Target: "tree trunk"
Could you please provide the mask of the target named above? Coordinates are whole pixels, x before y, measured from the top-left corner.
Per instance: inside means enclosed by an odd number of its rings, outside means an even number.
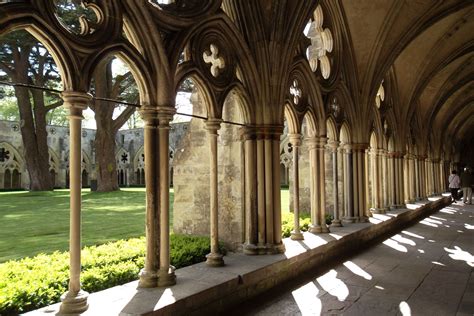
[[[37,191],[52,190],[54,185],[49,170],[49,155],[47,143],[47,136],[45,115],[44,111],[41,111],[40,106],[35,106],[35,115],[33,116],[29,93],[28,89],[20,87],[15,87],[15,94],[18,101],[21,124],[21,131],[25,152],[25,159],[30,180],[30,191]]]
[[[113,104],[108,104],[102,101],[96,101],[93,107],[97,126],[95,142],[97,171],[98,191],[101,192],[115,191],[119,189],[117,174],[117,166],[115,158],[115,136],[117,131],[113,126],[113,121],[112,117],[114,108]],[[112,79],[111,66],[111,62],[106,63],[104,62],[95,74],[94,78],[95,82],[96,94],[99,97],[109,97]]]

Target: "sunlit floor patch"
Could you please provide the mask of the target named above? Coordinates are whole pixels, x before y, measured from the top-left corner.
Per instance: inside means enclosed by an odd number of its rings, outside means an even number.
[[[347,261],[343,263],[349,270],[355,274],[360,276],[367,280],[371,280],[372,278],[372,276],[361,268],[356,264],[351,261]]]
[[[399,243],[392,239],[387,239],[382,243],[398,251],[403,252],[408,252],[407,248]]]
[[[310,282],[305,285],[293,291],[292,290],[292,295],[299,309],[303,315],[320,315],[322,309],[322,305],[321,301],[317,296],[319,292],[318,288],[316,286],[313,282]]]
[[[407,302],[403,301],[399,304],[400,313],[401,311],[402,316],[411,316],[411,310]]]
[[[465,261],[469,266],[474,267],[474,256],[468,252],[463,250],[459,247],[455,245],[453,249],[451,249],[444,247],[444,250],[449,253],[449,257],[450,257],[454,260],[456,260]]]
[[[335,270],[331,270],[322,276],[317,278],[317,282],[321,285],[321,287],[331,295],[336,296],[339,301],[343,301],[347,298],[349,294],[349,290],[346,284],[341,280],[337,278],[337,273]]]
[[[425,239],[426,238],[422,236],[408,231],[402,231],[402,233],[410,236],[413,237],[421,239]]]
[[[397,234],[393,236],[392,235],[392,239],[400,243],[406,244],[412,246],[416,246],[416,243],[412,240],[404,237],[398,234]]]

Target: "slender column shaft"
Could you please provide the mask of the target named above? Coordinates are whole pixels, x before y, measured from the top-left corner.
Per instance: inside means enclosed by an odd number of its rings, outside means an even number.
[[[368,217],[366,213],[367,209],[366,196],[366,183],[365,178],[366,180],[365,165],[365,150],[363,149],[359,149],[358,154],[358,186],[360,194],[359,201],[359,215],[360,221],[364,221],[363,222],[367,221],[367,217]]]
[[[68,291],[61,296],[62,303],[60,309],[63,314],[73,313],[80,313],[88,309],[87,299],[88,293],[81,290],[80,278],[81,268],[81,177],[82,150],[81,147],[81,122],[83,118],[82,112],[86,107],[92,96],[84,93],[74,92],[64,92],[62,95],[65,107],[69,109],[70,139],[70,155],[69,159],[70,185],[70,240],[69,244],[70,262],[69,273],[70,277]]]
[[[272,151],[272,140],[267,138],[264,142],[265,154],[265,199],[266,231],[266,243],[272,245],[274,244],[273,233],[274,218],[273,215],[274,210],[273,199],[273,178]]]
[[[71,107],[71,114],[69,118],[70,124],[70,208],[70,273],[69,290],[73,292],[78,293],[80,289],[80,267],[81,257],[80,253],[81,249],[81,160],[81,122],[82,110],[75,112]]]
[[[399,204],[402,205],[404,204],[404,191],[405,185],[403,180],[404,178],[404,161],[403,156],[402,156],[398,158],[398,176],[399,196]]]
[[[354,204],[355,206],[354,197],[353,184],[354,180],[353,175],[353,157],[351,149],[347,148],[345,152],[345,169],[346,173],[345,180],[346,178],[345,184],[346,192],[345,196],[346,196],[347,217],[346,220],[350,222],[354,222],[355,218],[354,217]]]
[[[299,148],[301,140],[301,134],[289,134],[290,140],[292,145],[293,165],[293,175],[292,173],[293,181],[293,197],[294,225],[294,229],[291,233],[291,239],[296,240],[300,240],[305,239],[300,231],[299,222]]]
[[[172,115],[169,111],[174,111],[174,108],[170,109],[161,108],[160,111],[165,111],[159,113],[159,168],[159,185],[160,207],[160,264],[158,282],[158,286],[167,286],[176,284],[176,277],[174,272],[175,268],[170,265],[170,231],[169,214],[170,210],[169,205],[169,176],[170,172],[169,161],[169,131],[170,127],[169,123],[172,119]]]
[[[351,189],[352,193],[353,200],[354,216],[358,222],[359,218],[359,198],[360,198],[358,190],[358,177],[357,173],[358,167],[358,158],[357,149],[353,149],[352,160],[352,180],[353,178],[352,184],[353,184]]]
[[[337,227],[342,226],[341,221],[339,217],[339,205],[338,178],[338,160],[337,151],[338,153],[337,143],[333,143],[335,144],[332,144],[332,156],[333,178],[333,188],[334,218],[331,224],[333,226]]]
[[[328,139],[324,137],[320,137],[319,140],[318,148],[319,172],[318,177],[319,181],[320,209],[320,217],[321,233],[329,233],[329,229],[327,225],[326,226],[325,213],[326,206],[325,199],[325,145]]]
[[[273,193],[274,215],[274,242],[276,246],[281,245],[280,252],[283,252],[282,233],[281,208],[281,204],[280,165],[280,133],[275,135],[272,141],[273,156]]]
[[[153,154],[158,150],[159,139],[158,134],[158,120],[157,111],[153,109],[141,110],[141,115],[145,122],[144,135],[145,170],[146,186],[146,249],[144,269],[140,272],[140,278],[139,287],[156,287],[158,278],[157,274],[159,266],[159,245],[160,241],[159,228],[159,198],[158,187],[159,175],[158,171],[159,165],[159,157]]]
[[[246,244],[244,248],[244,252],[250,254],[256,254],[256,247],[258,239],[257,235],[257,172],[256,163],[257,159],[256,150],[256,143],[255,136],[251,131],[247,131],[245,135],[245,150],[246,194],[245,192],[246,200],[246,220],[247,218],[246,227]]]
[[[211,266],[220,266],[224,265],[224,261],[221,253],[220,255],[218,241],[219,237],[218,222],[218,147],[217,149],[218,131],[220,128],[220,120],[215,120],[209,119],[206,123],[206,128],[208,131],[210,154],[210,234],[211,252],[205,257],[207,258],[206,263]]]
[[[258,166],[257,171],[257,179],[258,201],[258,245],[260,246],[264,245],[266,241],[265,226],[266,222],[265,205],[265,175],[264,160],[265,156],[264,151],[264,141],[262,138],[258,138],[256,142],[257,144],[257,162]]]
[[[169,225],[169,157],[168,152],[169,144],[169,122],[164,123],[160,122],[159,129],[159,142],[160,148],[159,152],[160,166],[159,188],[160,192],[160,242],[160,270],[168,271],[170,263]]]
[[[319,205],[318,200],[318,188],[317,179],[319,172],[318,170],[319,168],[317,156],[317,151],[316,147],[317,141],[314,137],[307,140],[310,153],[309,152],[310,166],[310,186],[311,208],[311,222],[310,233],[320,233],[321,229],[319,221],[318,212]]]

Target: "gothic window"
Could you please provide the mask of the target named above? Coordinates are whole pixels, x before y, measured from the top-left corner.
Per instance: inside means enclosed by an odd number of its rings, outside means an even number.
[[[128,161],[128,154],[124,153],[121,155],[121,160],[123,163],[127,163]]]
[[[103,20],[103,15],[101,9],[96,4],[84,1],[70,0],[55,0],[56,8],[56,17],[63,27],[72,33],[79,35],[88,35],[94,33]]]
[[[10,158],[10,152],[4,148],[2,147],[0,147],[0,162],[5,162],[9,160]]]
[[[321,7],[319,4],[313,14],[313,19],[307,28],[306,36],[311,40],[311,44],[307,50],[307,58],[314,73],[317,69],[320,63],[321,73],[324,79],[328,79],[331,72],[331,66],[328,53],[332,52],[333,46],[333,38],[330,29],[326,28],[323,29],[323,12]]]

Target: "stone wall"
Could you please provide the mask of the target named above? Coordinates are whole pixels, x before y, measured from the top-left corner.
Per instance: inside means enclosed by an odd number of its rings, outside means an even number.
[[[207,132],[204,121],[200,119],[192,119],[186,133],[176,151],[173,163],[174,177],[174,189],[173,226],[174,232],[179,233],[202,235],[209,235],[210,227],[209,219],[210,215],[209,194],[210,181],[209,176],[209,148]],[[219,131],[218,148],[218,202],[219,224],[219,239],[224,241],[227,247],[233,250],[239,248],[243,241],[243,217],[241,189],[241,147],[239,127],[223,123]],[[237,106],[230,98],[225,105],[224,120],[236,121],[238,114]],[[198,93],[194,93],[191,99],[193,106],[194,115],[206,116],[205,106]]]
[[[19,122],[0,120],[0,151],[8,152],[8,160],[4,157],[0,158],[0,189],[6,188],[5,173],[10,174],[17,172],[21,178],[16,187],[8,187],[7,189],[29,188],[29,178],[24,159],[25,155]],[[135,128],[137,129],[121,130],[116,134],[116,150],[117,172],[124,172],[125,180],[120,186],[140,185],[137,178],[137,170],[144,169],[143,150],[143,128]],[[47,141],[49,149],[51,173],[55,173],[55,187],[64,188],[68,186],[67,181],[69,150],[69,128],[64,126],[47,126]],[[82,128],[82,149],[83,157],[82,170],[84,174],[83,180],[83,186],[89,186],[92,180],[96,179],[95,152],[94,143],[96,131],[92,129]],[[172,160],[175,154],[176,149],[188,127],[189,122],[171,123],[170,140],[170,159]]]

